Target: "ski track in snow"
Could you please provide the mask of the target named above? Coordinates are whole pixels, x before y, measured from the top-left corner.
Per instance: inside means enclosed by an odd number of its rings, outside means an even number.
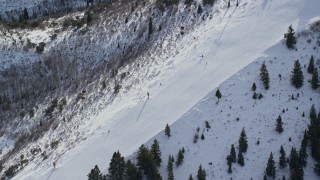
[[[290,24],[294,24],[298,31],[305,28],[309,19],[319,15],[318,9],[320,2],[316,0],[292,0],[272,1],[260,0],[258,1],[242,1],[239,6],[232,11],[228,9],[219,24],[219,19],[214,18],[207,21],[187,38],[197,37],[197,41],[189,45],[182,45],[177,55],[168,59],[166,63],[172,61],[172,68],[167,72],[161,71],[160,75],[150,80],[149,84],[142,86],[140,91],[127,94],[127,99],[123,98],[98,114],[94,122],[86,127],[83,131],[93,133],[88,138],[69,151],[58,159],[49,159],[38,165],[30,164],[12,179],[48,179],[52,180],[71,179],[86,179],[90,170],[97,164],[102,172],[106,173],[110,159],[113,153],[118,150],[125,156],[129,156],[136,151],[141,144],[146,142],[156,135],[159,139],[163,153],[163,165],[160,171],[165,179],[166,175],[165,166],[168,153],[176,155],[177,150],[189,142],[190,147],[186,147],[187,153],[191,152],[197,156],[188,155],[185,160],[186,164],[175,170],[175,176],[179,179],[186,179],[192,171],[194,176],[199,165],[211,152],[207,146],[200,142],[191,147],[193,134],[184,134],[178,131],[179,127],[188,128],[195,132],[197,120],[203,117],[229,117],[227,112],[207,111],[215,114],[202,114],[203,109],[212,109],[216,106],[223,106],[225,102],[221,100],[218,105],[212,100],[214,96],[212,91],[220,85],[224,87],[222,93],[227,100],[233,102],[227,97],[243,96],[242,92],[228,91],[238,79],[246,83],[236,87],[247,88],[250,82],[245,81],[251,76],[256,77],[261,59],[266,60],[271,47],[279,48],[277,44],[282,38]],[[209,179],[224,179],[229,177],[226,172],[227,166],[224,158],[230,149],[230,142],[236,142],[242,127],[234,123],[225,123],[219,125],[212,123],[212,129],[217,130],[214,135],[222,134],[233,129],[236,131],[225,137],[228,144],[219,145],[215,144],[215,154],[210,158],[214,165],[203,164],[207,171]],[[250,146],[248,153],[258,154],[256,164],[245,166],[243,172],[249,172],[251,168],[257,168],[257,172],[252,172],[253,177],[261,177],[267,157],[260,157],[259,151],[269,151],[260,146],[256,152],[250,152]],[[162,131],[167,123],[172,125],[173,139],[180,137],[179,142],[171,140],[173,144],[165,144],[166,139],[163,135],[158,133]],[[257,127],[265,119],[256,120],[257,116],[249,122]],[[207,105],[203,107],[195,106],[192,111],[187,111],[200,101]],[[249,136],[251,129],[246,129],[250,144],[257,138]],[[241,71],[252,74],[247,77],[237,71],[247,67]],[[52,169],[52,161],[57,161],[57,169]],[[177,121],[180,117],[192,119],[188,121]],[[237,174],[244,179],[248,178],[246,174]],[[249,102],[242,102],[245,109],[252,108],[245,105]],[[150,92],[150,99],[146,100],[146,92]],[[241,169],[237,167],[234,174],[240,173]],[[270,99],[271,95],[263,91],[266,95],[266,99]],[[254,62],[250,66],[246,66],[258,58],[258,63]],[[268,111],[261,114],[261,117],[267,116]],[[227,84],[220,84],[232,76],[230,80],[226,81]],[[203,151],[197,152],[198,147],[202,147]],[[261,108],[269,108],[262,105],[256,104]],[[290,147],[286,146],[287,155]],[[236,112],[240,117],[242,112]],[[282,51],[288,52],[282,47]],[[185,122],[192,122],[190,125]],[[256,83],[260,79],[255,79]],[[163,82],[160,87],[159,82]]]

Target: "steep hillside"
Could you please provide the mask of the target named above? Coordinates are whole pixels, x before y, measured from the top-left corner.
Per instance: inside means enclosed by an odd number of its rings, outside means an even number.
[[[199,109],[198,114],[193,110],[171,126],[173,136],[168,141],[162,133],[158,135],[163,154],[164,164],[169,153],[174,154],[180,148],[188,146],[185,162],[181,167],[175,170],[176,178],[187,179],[191,168],[193,176],[201,162],[208,172],[214,171],[209,177],[222,178],[236,175],[246,178],[262,177],[266,160],[270,151],[275,152],[280,148],[274,144],[287,142],[288,135],[292,137],[292,141],[287,143],[286,152],[293,145],[297,146],[299,135],[292,132],[303,132],[308,122],[307,118],[297,126],[287,123],[283,134],[284,138],[273,140],[278,136],[274,131],[275,116],[279,115],[284,108],[279,108],[280,105],[287,104],[293,93],[295,97],[298,92],[290,84],[289,79],[294,60],[298,58],[306,64],[311,52],[318,56],[316,41],[313,37],[312,44],[307,46],[307,50],[303,50],[307,39],[300,38],[297,52],[287,50],[281,41],[289,25],[294,23],[294,28],[299,31],[304,30],[307,26],[310,19],[319,16],[315,4],[319,4],[315,0],[306,2],[301,0],[275,2],[271,1],[242,1],[237,8],[233,2],[229,9],[225,1],[219,1],[212,9],[213,14],[191,33],[175,42],[175,54],[156,57],[156,64],[147,64],[138,70],[128,66],[120,70],[131,72],[126,82],[132,83],[131,88],[117,96],[108,107],[104,109],[105,99],[97,98],[90,102],[95,104],[96,109],[91,109],[95,116],[87,111],[83,112],[83,121],[71,122],[68,127],[79,126],[76,133],[70,133],[65,139],[59,138],[55,131],[51,131],[50,135],[59,139],[59,146],[52,150],[44,145],[55,139],[45,135],[39,144],[35,143],[29,148],[41,146],[51,153],[45,161],[39,154],[34,156],[35,160],[23,169],[15,178],[36,179],[85,179],[90,170],[97,163],[103,173],[107,172],[108,162],[115,151],[120,150],[123,156],[128,156],[135,152],[142,143],[146,142],[164,128],[167,123],[172,124],[193,106],[225,80],[255,60],[260,57],[258,61],[252,64],[230,80],[231,84],[225,84],[220,87],[223,96],[218,105],[212,95],[208,94],[209,99],[198,105]],[[245,155],[248,171],[241,171],[240,167],[234,167],[236,172],[232,175],[226,174],[227,166],[225,158],[229,151],[230,145],[237,142],[240,131],[244,126],[247,131],[249,142],[248,154],[251,153],[251,157]],[[293,109],[297,106],[307,102],[314,93],[306,81],[302,89],[305,95],[299,94],[299,99],[288,104],[288,113],[284,113],[283,122],[287,121],[291,117],[298,117],[304,110],[306,114],[311,104]],[[262,89],[257,74],[262,61],[266,61],[267,66],[272,76],[270,90],[266,91]],[[206,120],[210,122],[211,128],[205,136],[205,142],[200,141],[194,145],[192,141],[197,127],[202,131]],[[253,82],[257,82],[258,90],[264,97],[259,100],[253,100],[250,89]],[[212,155],[212,160],[206,160],[209,154],[208,148],[214,148],[219,142],[217,153]],[[272,93],[276,97],[286,97],[275,102],[277,106],[273,106]],[[311,179],[315,177],[310,164],[307,168]],[[161,176],[166,177],[165,164],[161,168]],[[256,138],[260,138],[261,146],[254,146]],[[253,172],[251,177],[246,175],[257,167],[259,170]],[[272,139],[270,149],[266,148],[269,139]],[[275,64],[282,64],[277,68],[270,68]],[[255,130],[255,123],[263,125]],[[268,139],[258,132],[268,134]],[[283,80],[278,80],[279,71]],[[56,168],[53,168],[52,162],[56,162]],[[234,133],[224,133],[231,131],[234,127]],[[147,92],[151,94],[147,100]],[[173,42],[167,39],[163,42]],[[72,148],[67,153],[66,148]],[[257,111],[250,111],[256,107]],[[255,162],[253,156],[258,157]],[[206,164],[212,162],[213,166]],[[264,111],[267,107],[271,110]],[[178,5],[183,9],[184,5]],[[239,122],[235,121],[239,116]],[[255,135],[250,134],[251,130]],[[198,116],[202,112],[202,117]]]

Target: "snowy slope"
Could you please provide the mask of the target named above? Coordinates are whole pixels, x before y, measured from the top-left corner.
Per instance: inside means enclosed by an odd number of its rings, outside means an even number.
[[[190,44],[185,44],[181,41],[177,48],[178,54],[165,60],[157,66],[149,68],[154,71],[158,71],[159,75],[140,85],[121,97],[109,107],[101,112],[83,128],[83,132],[89,134],[88,138],[62,156],[47,159],[38,165],[31,164],[21,171],[14,179],[84,179],[92,167],[96,164],[106,173],[109,160],[114,151],[119,150],[125,156],[132,154],[141,144],[147,141],[163,129],[167,123],[172,124],[193,106],[225,80],[259,57],[268,58],[267,50],[281,40],[288,26],[292,23],[299,29],[305,28],[309,19],[319,15],[316,11],[316,4],[320,4],[315,0],[305,1],[301,0],[267,1],[269,0],[251,1],[247,0],[241,2],[237,9],[234,5],[228,9],[224,5],[221,12],[216,13],[215,17],[207,21],[187,38],[196,40]],[[230,143],[237,139],[243,124],[237,125],[231,122],[227,128],[219,130],[224,131],[237,128],[234,133],[230,133],[229,140],[221,148],[215,159],[219,162],[216,166],[221,168],[223,173],[215,175],[215,177],[225,176],[225,156],[229,149]],[[251,75],[256,77],[256,70],[259,64],[254,64],[249,67]],[[241,84],[243,89],[242,93],[247,92],[251,81]],[[190,138],[181,138],[181,145],[183,140],[192,142],[193,134],[188,133]],[[189,169],[195,169],[199,164],[193,156],[194,163]],[[177,174],[183,178],[189,174],[184,173],[188,167]],[[196,127],[187,123],[184,125],[194,131]],[[52,164],[55,160],[58,164],[56,169],[52,169]],[[151,92],[151,98],[146,100],[146,92]],[[230,94],[227,89],[222,88],[222,93],[226,92]],[[261,176],[260,170],[253,175]],[[264,167],[265,156],[261,160]],[[281,48],[279,43],[275,48]],[[219,106],[224,105],[222,100]],[[283,52],[287,50],[282,46]],[[212,98],[212,93],[207,96]],[[185,122],[181,120],[177,124]],[[176,124],[172,128],[177,129]],[[200,157],[206,157],[205,153]],[[308,104],[306,109],[311,108]],[[213,102],[212,108],[216,106]],[[254,141],[249,138],[250,143]]]

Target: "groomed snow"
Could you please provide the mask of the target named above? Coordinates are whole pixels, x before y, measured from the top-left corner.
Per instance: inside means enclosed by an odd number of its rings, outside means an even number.
[[[138,147],[163,130],[166,124],[172,124],[176,121],[203,98],[213,98],[211,91],[218,87],[221,83],[258,58],[266,60],[274,59],[267,50],[272,47],[278,52],[291,53],[278,43],[290,24],[299,30],[305,29],[310,19],[319,16],[317,9],[320,5],[318,0],[285,0],[281,1],[261,0],[255,1],[243,0],[237,8],[233,4],[228,10],[225,6],[221,12],[211,19],[207,21],[187,38],[191,38],[195,41],[189,45],[181,43],[176,56],[168,58],[164,63],[157,66],[152,70],[160,72],[158,76],[150,79],[147,83],[141,84],[141,88],[124,95],[108,108],[99,113],[95,120],[84,128],[82,132],[91,134],[88,138],[71,150],[57,159],[50,158],[39,165],[30,164],[12,179],[87,179],[87,175],[96,163],[103,172],[107,172],[109,161],[113,153],[118,150],[125,156],[131,155]],[[215,165],[213,169],[215,178],[226,177],[226,167],[225,157],[229,150],[231,143],[235,143],[244,124],[231,123],[223,128],[212,126],[212,132],[216,127],[217,131],[214,135],[222,134],[227,131],[234,129],[234,133],[227,134],[226,141],[211,160]],[[245,83],[238,86],[243,89],[240,96],[249,89],[250,80],[246,81],[246,73],[239,76],[235,76],[222,86],[225,100],[222,100],[217,106],[211,99],[208,109],[212,118],[207,120],[215,120],[215,111],[227,101],[231,101],[231,97],[237,97],[237,90],[227,86],[242,78]],[[195,123],[188,124],[182,120],[173,125],[173,138],[178,134],[180,134],[181,142],[174,141],[176,146],[165,153],[162,159],[167,160],[167,153],[175,154],[178,148],[184,146],[185,141],[192,143],[193,134],[178,133],[178,127],[188,127],[195,132]],[[205,147],[205,153],[199,152],[200,157],[187,155],[186,161],[190,160],[177,174],[178,179],[186,179],[191,171],[194,175],[199,164],[197,160],[204,159],[210,151]],[[261,170],[265,165],[266,157],[252,157],[258,159],[259,168],[254,172],[253,176],[261,177]],[[259,64],[252,63],[246,70],[240,72],[249,72],[253,78],[257,76]],[[261,125],[253,119],[249,119],[252,127]],[[249,136],[251,129],[247,128],[249,142],[253,143],[254,137]],[[268,94],[261,101],[270,99],[272,95],[264,91],[260,92]],[[288,73],[294,65],[291,59],[288,63]],[[252,171],[256,167],[255,163],[245,167]],[[231,116],[229,120],[233,121],[237,115],[230,112]],[[161,142],[162,149],[165,138],[160,133]],[[282,81],[289,85],[288,79],[289,74],[283,75],[288,77]],[[53,169],[52,164],[56,160],[57,168]],[[244,115],[239,122],[244,123],[246,119]],[[148,91],[151,95],[149,100],[145,95]],[[161,172],[165,176],[165,169],[163,165]],[[279,113],[271,110],[263,112],[263,114],[270,112]],[[195,114],[191,121],[197,121]],[[306,109],[311,108],[308,103]],[[289,96],[285,92],[283,96]],[[192,114],[194,110],[186,114]],[[273,125],[274,119],[270,119]],[[251,97],[249,93],[246,98]],[[245,178],[250,177],[243,174]],[[189,135],[184,140],[185,135]],[[200,125],[204,122],[200,121]],[[210,167],[206,164],[206,168]]]

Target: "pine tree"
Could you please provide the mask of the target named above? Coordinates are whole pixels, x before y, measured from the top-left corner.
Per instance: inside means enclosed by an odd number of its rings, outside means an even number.
[[[27,10],[28,9],[24,8],[23,16],[23,20],[28,20],[29,19],[29,15]]]
[[[171,136],[171,131],[169,125],[167,124],[165,128],[165,134],[168,138],[168,140]]]
[[[189,180],[193,180],[192,174],[190,174],[189,179]]]
[[[310,124],[308,130],[310,143],[311,149],[311,154],[314,159],[320,159],[320,152],[318,151],[320,144],[319,140],[320,136],[320,122],[319,117],[317,117],[316,109],[314,103],[311,107],[310,112],[310,116],[309,114],[310,120]]]
[[[205,169],[202,168],[201,163],[198,170],[198,172],[197,176],[198,180],[206,180],[206,173]]]
[[[231,174],[232,172],[232,159],[229,154],[227,157],[228,171],[228,173]]]
[[[296,42],[296,38],[294,34],[295,34],[294,29],[293,30],[292,25],[290,25],[288,29],[288,31],[285,35],[284,33],[284,39],[286,40],[286,44],[289,49],[294,49]]]
[[[294,64],[294,68],[292,72],[291,79],[292,86],[293,85],[297,88],[298,88],[302,87],[304,78],[303,73],[301,69],[301,64],[300,66],[299,60],[296,60]]]
[[[303,168],[303,167],[299,158],[298,152],[297,152],[295,148],[292,148],[290,153],[289,160],[289,164],[291,175],[291,179],[294,180],[302,180],[304,175]]]
[[[126,164],[126,179],[135,180],[141,180],[142,178],[140,173],[135,165],[129,160],[128,160]]]
[[[153,24],[151,16],[149,19],[149,27],[148,25],[149,29],[149,33],[148,31],[149,36],[150,38],[150,36],[153,32]]]
[[[267,176],[275,178],[276,171],[275,168],[275,163],[273,159],[273,155],[271,151],[270,156],[271,157],[269,157],[266,169],[266,174]]]
[[[197,11],[198,14],[201,14],[203,12],[202,7],[203,6],[199,5]]]
[[[251,87],[252,91],[256,91],[256,87],[257,88],[255,83],[253,83],[252,88]]]
[[[237,161],[239,165],[244,166],[244,158],[242,153],[239,149],[238,160],[239,161]]]
[[[314,68],[314,70],[312,74],[312,75],[311,83],[312,89],[317,89],[319,86],[319,79],[317,69],[318,68]]]
[[[87,176],[88,176],[88,180],[102,180],[103,178],[101,173],[97,165],[95,165],[95,166],[90,172]]]
[[[312,74],[314,70],[315,67],[314,62],[314,57],[315,56],[311,55],[309,62],[308,68],[307,69],[308,73]]]
[[[108,168],[109,176],[113,179],[123,179],[125,175],[126,164],[124,158],[125,157],[122,157],[119,151],[118,151],[113,154],[111,161],[109,165],[109,170]]]
[[[279,165],[280,169],[282,169],[286,168],[287,164],[287,160],[285,151],[282,145],[281,144],[280,150]]]
[[[160,166],[162,161],[161,158],[161,152],[158,141],[156,140],[158,139],[154,139],[154,141],[151,147],[151,151],[153,155],[155,162],[158,167]]]
[[[173,167],[173,157],[170,156],[172,155],[169,155],[168,160],[167,168],[168,174],[168,180],[174,180]]]
[[[176,165],[178,167],[182,164],[184,159],[184,155],[182,151],[183,150],[179,150],[177,158]]]
[[[222,95],[219,89],[215,92],[217,93],[214,95],[218,98],[218,102],[219,100],[222,96]]]
[[[266,66],[265,63],[263,63],[260,68],[260,76],[262,81],[265,88],[265,89],[269,89],[269,82],[270,84],[269,74]]]
[[[234,146],[234,144],[232,144],[231,147],[230,155],[229,156],[231,161],[235,163],[236,161],[236,154]]]
[[[304,136],[304,139],[302,141],[299,153],[299,160],[302,166],[305,167],[306,167],[308,154],[307,154],[306,150],[307,146],[307,141]]]
[[[238,141],[239,145],[239,151],[243,152],[244,153],[247,151],[248,145],[246,133],[244,127],[242,130]]]
[[[283,131],[283,127],[282,126],[283,124],[281,116],[279,115],[277,119],[276,120],[276,130],[277,132],[282,133]]]

